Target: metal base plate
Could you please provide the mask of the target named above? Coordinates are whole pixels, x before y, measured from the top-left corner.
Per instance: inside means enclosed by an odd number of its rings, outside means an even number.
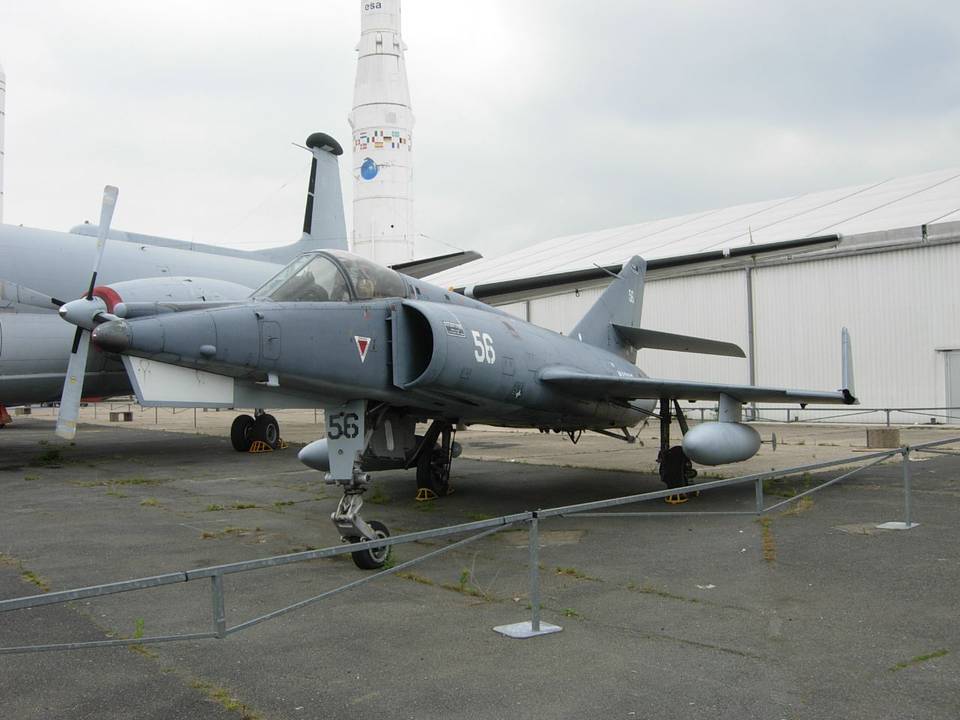
[[[537,632],[533,630],[531,620],[517,623],[493,627],[496,632],[511,638],[519,639],[523,639],[560,632],[563,627],[542,621],[538,624],[540,628]]]
[[[908,524],[901,521],[894,521],[876,525],[877,529],[888,530],[908,530],[917,527],[920,523],[912,523]]]

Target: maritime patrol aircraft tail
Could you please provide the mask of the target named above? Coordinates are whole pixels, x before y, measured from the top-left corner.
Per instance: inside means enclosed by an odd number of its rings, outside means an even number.
[[[647,348],[738,357],[745,357],[743,350],[734,344],[691,336],[649,330],[640,328],[646,263],[641,257],[635,256],[624,264],[620,272],[582,319],[571,331],[571,336],[585,343],[602,348],[635,363],[638,349]]]
[[[138,244],[193,251],[216,255],[245,258],[285,265],[301,253],[310,250],[331,249],[348,250],[348,244],[339,171],[339,156],[343,154],[342,147],[335,139],[324,133],[317,132],[307,138],[306,145],[313,156],[306,200],[303,234],[298,241],[284,246],[248,251],[113,229],[109,238]],[[82,224],[71,229],[72,233],[97,237],[99,229],[95,224]]]

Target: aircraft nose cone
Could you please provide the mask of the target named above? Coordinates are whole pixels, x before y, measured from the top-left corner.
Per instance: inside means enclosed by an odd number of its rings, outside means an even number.
[[[122,352],[130,347],[131,335],[129,326],[124,320],[117,320],[104,323],[95,328],[92,333],[91,339],[93,343],[102,349],[111,352]]]

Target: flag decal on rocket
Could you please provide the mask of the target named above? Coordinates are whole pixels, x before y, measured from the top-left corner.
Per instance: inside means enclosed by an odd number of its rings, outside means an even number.
[[[355,341],[361,361],[361,363],[364,363],[369,348],[371,343],[371,338],[367,337],[355,336]]]

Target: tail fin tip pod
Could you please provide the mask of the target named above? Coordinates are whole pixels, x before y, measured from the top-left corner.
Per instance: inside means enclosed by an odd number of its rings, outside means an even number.
[[[620,355],[631,361],[636,361],[636,348],[623,335],[616,330],[615,325],[635,328],[639,328],[641,316],[646,262],[641,256],[634,256],[623,265],[615,280],[606,288],[599,298],[572,330],[570,336],[582,342],[599,347]]]

